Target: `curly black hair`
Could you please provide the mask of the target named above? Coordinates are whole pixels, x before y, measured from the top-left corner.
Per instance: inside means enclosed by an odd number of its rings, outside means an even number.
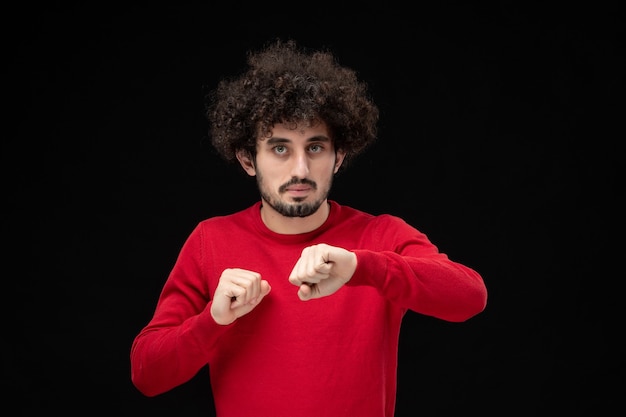
[[[358,80],[355,71],[338,64],[332,53],[327,50],[308,51],[298,46],[294,40],[275,40],[262,50],[248,53],[247,57],[248,69],[238,77],[222,79],[216,89],[207,95],[206,115],[210,123],[209,131],[212,145],[226,161],[235,162],[237,150],[245,150],[252,156],[256,155],[256,141],[259,135],[269,136],[274,125],[280,123],[294,126],[299,123],[314,124],[322,120],[328,126],[335,148],[347,152],[342,168],[376,139],[379,110],[369,96],[366,84]]]

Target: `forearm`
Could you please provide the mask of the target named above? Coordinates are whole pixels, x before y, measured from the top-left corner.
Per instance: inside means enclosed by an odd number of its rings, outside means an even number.
[[[461,322],[467,320],[485,309],[487,298],[487,292],[482,277],[473,269],[451,261],[443,254],[430,257],[417,257],[405,256],[392,252],[376,252],[365,250],[357,250],[358,265],[350,285],[371,285],[377,288],[382,295],[405,308],[430,316],[453,322]]]
[[[208,363],[211,350],[220,335],[227,330],[229,326],[220,326],[213,321],[208,308],[200,314],[192,317],[181,324],[173,327],[164,325],[165,320],[156,318],[140,332],[133,342],[130,358],[131,364],[131,380],[138,390],[147,396],[154,396],[165,392],[189,380],[204,366]]]

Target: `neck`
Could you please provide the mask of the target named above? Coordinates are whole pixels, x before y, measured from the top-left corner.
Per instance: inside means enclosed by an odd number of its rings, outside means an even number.
[[[325,222],[329,215],[330,211],[330,203],[326,200],[319,208],[316,212],[309,216],[305,217],[287,217],[279,213],[262,199],[261,214],[262,220],[267,227],[275,233],[286,234],[300,234],[312,231],[320,227]]]

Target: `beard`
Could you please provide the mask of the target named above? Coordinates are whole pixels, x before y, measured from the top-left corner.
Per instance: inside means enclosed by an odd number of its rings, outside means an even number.
[[[305,179],[300,179],[294,178],[287,183],[278,188],[279,195],[270,193],[263,185],[262,180],[262,176],[257,172],[257,183],[261,197],[270,207],[280,214],[286,217],[298,217],[302,218],[312,215],[317,211],[327,198],[332,184],[332,176],[327,188],[324,191],[315,201],[309,202],[303,202],[304,199],[296,198],[291,202],[285,202],[280,199],[280,194],[283,194],[287,187],[299,184],[305,184],[310,186],[317,191],[317,184],[313,181]]]

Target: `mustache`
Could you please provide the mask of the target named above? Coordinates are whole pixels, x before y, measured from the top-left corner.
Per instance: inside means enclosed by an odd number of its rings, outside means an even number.
[[[311,180],[305,179],[292,178],[289,182],[286,183],[279,187],[279,192],[282,193],[286,191],[287,187],[289,187],[293,185],[297,185],[301,184],[304,185],[308,185],[312,187],[315,191],[317,188],[317,186],[315,182]]]

